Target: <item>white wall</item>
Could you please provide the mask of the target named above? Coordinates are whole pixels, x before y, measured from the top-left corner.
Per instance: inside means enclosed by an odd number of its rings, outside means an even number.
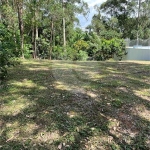
[[[127,48],[126,49],[128,53],[126,56],[124,56],[122,60],[139,60],[146,61],[150,61],[150,49],[146,49],[138,48],[129,47]],[[119,59],[115,57],[115,60],[117,60]]]

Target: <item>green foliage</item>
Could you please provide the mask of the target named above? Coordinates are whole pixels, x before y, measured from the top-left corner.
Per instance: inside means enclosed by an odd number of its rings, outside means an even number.
[[[77,60],[77,51],[74,49],[68,46],[66,48],[67,52],[66,56],[67,60]]]
[[[24,44],[24,57],[28,59],[31,58],[31,54],[33,51],[31,49],[32,45],[30,44]]]
[[[150,23],[149,15],[150,1],[148,0],[138,1],[140,0],[129,0],[131,1],[123,0],[107,0],[106,2],[102,3],[103,4],[99,7],[98,12],[100,11],[107,15],[104,16],[105,19],[104,19],[103,23],[105,24],[105,28],[107,28],[107,30],[112,29],[110,30],[117,31],[119,34],[121,31],[122,35],[121,33],[122,38],[137,38],[137,36],[144,39],[150,37],[150,34],[147,34],[147,30],[149,29]]]
[[[8,67],[15,64],[15,59],[16,61],[15,55],[16,51],[15,50],[15,44],[13,40],[11,39],[13,39],[13,35],[11,31],[1,23],[0,24],[0,79],[2,80],[6,78],[7,77],[7,73]]]
[[[115,99],[117,100],[112,101],[112,105],[117,108],[121,108],[123,104],[123,102],[119,99]]]
[[[121,37],[121,33],[116,32],[118,31],[112,30],[103,30],[100,35],[101,37],[108,40],[114,38],[120,38]]]
[[[88,57],[88,56],[87,52],[80,50],[78,54],[78,58],[77,59],[82,61],[86,61]]]
[[[77,50],[68,46],[66,48],[66,53],[64,52],[59,53],[59,57],[61,53],[61,58],[64,59],[64,58],[68,60],[76,60],[83,61],[87,60],[88,56],[88,53],[85,51],[81,50]]]
[[[63,47],[58,45],[59,46],[54,46],[52,54],[52,58],[55,59],[61,60],[64,59],[65,55]]]
[[[85,37],[85,39],[88,43],[89,47],[88,46],[87,52],[89,57],[93,57],[98,50],[101,49],[101,41],[100,37],[96,34],[92,32],[88,33],[87,33]]]
[[[108,40],[104,39],[101,40],[101,49],[96,52],[95,57],[96,60],[107,60],[114,57],[115,53],[118,58],[122,59],[122,56],[126,54],[125,45],[124,40],[115,38],[115,39]]]
[[[48,50],[50,45],[48,39],[45,38],[42,36],[37,40],[38,42],[39,58],[40,57],[42,59],[44,59],[48,57]]]
[[[82,40],[78,40],[78,42],[77,40],[73,46],[75,50],[76,48],[77,51],[82,50],[86,50],[88,47],[88,43],[86,41]]]
[[[127,54],[125,46],[125,43],[123,39],[112,39],[111,47],[112,45],[111,49],[112,47],[112,51],[118,58],[119,56],[120,61],[122,58],[122,56]]]
[[[79,56],[79,51],[77,51],[77,50],[69,46],[66,47],[66,52],[64,53],[64,52],[61,54],[66,57],[63,57],[63,60],[65,58],[66,60],[73,60],[74,61],[74,60],[79,60],[79,57],[81,57]],[[64,55],[65,54],[65,55]]]

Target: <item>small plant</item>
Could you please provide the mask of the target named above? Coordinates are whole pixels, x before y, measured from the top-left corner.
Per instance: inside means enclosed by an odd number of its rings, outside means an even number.
[[[122,107],[123,103],[120,99],[117,99],[113,101],[112,104],[113,106],[118,108]]]

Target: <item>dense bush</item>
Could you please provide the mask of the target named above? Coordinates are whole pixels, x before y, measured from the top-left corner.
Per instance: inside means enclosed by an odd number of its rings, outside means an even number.
[[[120,61],[122,59],[123,55],[124,55],[128,54],[126,53],[125,44],[123,39],[119,39],[115,38],[110,40],[102,39],[101,42],[101,48],[95,53],[94,58],[97,60],[107,60],[114,57],[115,54],[118,58],[119,56]]]
[[[49,49],[50,45],[49,40],[45,38],[42,36],[40,36],[37,41],[38,42],[37,46],[38,44],[37,50],[38,48],[38,57],[41,59],[47,59],[49,55]]]
[[[81,40],[76,41],[73,46],[72,51],[73,53],[71,54],[75,55],[71,58],[74,58],[71,60],[87,60],[88,56],[87,50],[89,46],[88,42],[81,39]]]
[[[88,56],[87,49],[89,45],[87,44],[89,43],[81,39],[73,42],[75,43],[71,45],[67,45],[66,47],[66,51],[59,53],[59,55],[61,54],[63,55],[63,59],[71,60],[75,61],[73,60],[87,60]]]
[[[58,45],[59,46],[54,46],[53,48],[52,55],[52,59],[60,60],[65,59],[65,55],[66,55],[64,51],[63,47]],[[66,47],[66,49],[67,49],[67,48]]]
[[[88,55],[86,51],[84,51],[80,50],[78,54],[78,55],[77,59],[82,61],[86,61],[88,59]]]
[[[117,32],[114,30],[103,30],[105,31],[101,31],[100,36],[100,37],[104,37],[102,38],[109,40],[115,38],[121,38],[122,34],[118,32]]]
[[[121,60],[123,55],[127,54],[126,53],[125,44],[123,39],[114,38],[110,40],[102,39],[101,39],[97,36],[95,34],[88,35],[90,36],[86,38],[86,42],[85,40],[78,40],[74,43],[72,47],[68,45],[66,47],[65,52],[62,46],[55,46],[53,50],[53,59],[57,59],[76,60],[86,60],[89,58],[94,59],[99,61],[103,60],[107,60],[114,57],[115,54]]]
[[[31,50],[32,46],[31,44],[30,44],[24,44],[24,57],[27,59],[32,58],[32,55],[30,55],[34,52]]]
[[[13,33],[6,27],[1,23],[0,24],[0,80],[2,80],[6,78],[7,77],[7,73],[8,67],[15,64],[16,62],[16,53],[18,56],[18,53],[16,49],[15,48],[16,43],[14,42],[13,37]]]
[[[87,42],[83,40],[79,40],[75,42],[73,46],[75,50],[76,49],[79,53],[80,50],[86,50],[88,47],[89,46]]]

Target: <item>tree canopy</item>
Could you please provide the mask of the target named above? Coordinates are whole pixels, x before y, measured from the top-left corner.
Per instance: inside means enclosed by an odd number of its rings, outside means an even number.
[[[96,8],[97,14],[95,15],[103,14],[101,17],[101,23],[105,24],[105,27],[107,31],[109,29],[110,32],[115,31],[118,33],[120,33],[122,38],[129,38],[134,39],[138,37],[146,39],[150,37],[150,18],[149,14],[150,8],[150,0],[108,0],[105,2],[100,6],[96,6]],[[95,24],[95,19],[94,14],[92,21],[93,28],[95,31],[94,22]],[[113,35],[116,36],[116,34]]]

